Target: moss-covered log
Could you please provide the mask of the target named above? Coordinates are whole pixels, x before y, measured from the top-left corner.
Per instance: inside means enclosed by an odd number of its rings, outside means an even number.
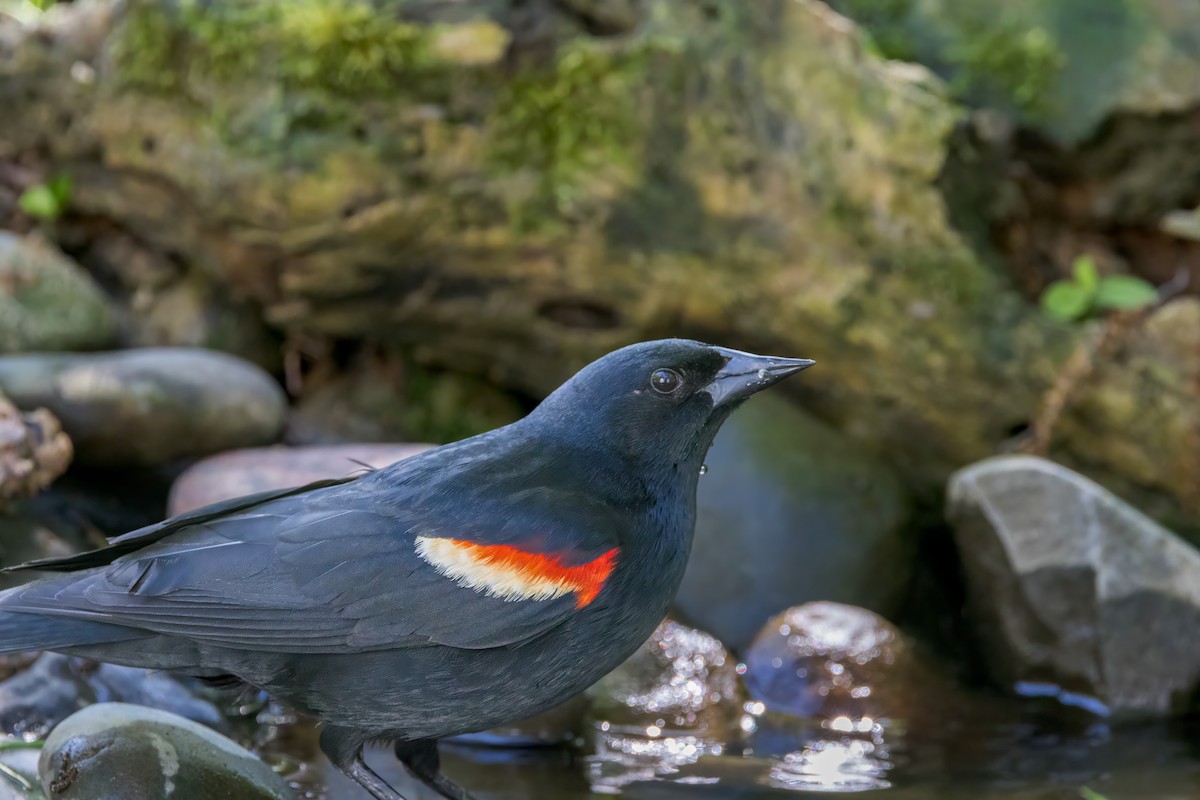
[[[879,59],[852,24],[815,0],[715,3],[663,0],[621,4],[620,22],[597,20],[594,4],[302,0],[274,5],[245,0],[90,0],[48,14],[37,29],[0,24],[0,141],[9,153],[41,153],[74,180],[73,208],[113,220],[142,241],[176,255],[263,305],[272,324],[287,331],[405,343],[425,358],[538,394],[602,350],[647,336],[682,333],[818,359],[805,401],[846,430],[891,454],[922,487],[938,486],[951,469],[992,452],[1035,414],[1041,396],[1081,333],[1045,322],[950,224],[937,181],[959,112],[923,68]],[[1144,499],[1163,499],[1153,510],[1175,521],[1200,519],[1200,405],[1194,401],[1200,370],[1187,348],[1200,340],[1200,313],[1186,302],[1102,366],[1062,425],[1061,457]]]

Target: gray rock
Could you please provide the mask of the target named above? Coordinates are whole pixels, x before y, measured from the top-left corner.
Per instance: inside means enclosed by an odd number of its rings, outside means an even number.
[[[354,444],[319,446],[254,448],[224,453],[202,460],[183,472],[172,487],[168,505],[170,515],[179,514],[202,506],[251,493],[302,485],[318,480],[343,477],[364,470],[364,464],[379,468],[420,453],[430,447],[424,444]]]
[[[707,458],[708,472],[700,481],[695,545],[676,604],[679,617],[710,631],[738,651],[746,646],[770,615],[811,600],[833,600],[865,607],[887,616],[895,613],[911,578],[913,549],[905,528],[909,507],[906,491],[890,468],[843,436],[778,396],[761,396],[734,413],[718,435]]]
[[[43,789],[52,800],[162,800],[166,798],[237,798],[241,800],[291,800],[292,796],[283,780],[250,752],[204,726],[165,712],[121,703],[105,703],[88,707],[64,721],[47,738],[39,763]]]
[[[949,484],[948,514],[966,570],[970,598],[991,670],[1002,684],[1053,681],[1066,690],[1097,697],[1115,712],[1164,714],[1186,710],[1200,682],[1200,652],[1194,644],[1200,637],[1200,552],[1096,484],[1061,466],[1034,457],[998,457],[981,462],[957,473]]]
[[[47,407],[57,416],[76,447],[78,460],[94,464],[154,464],[236,448],[270,443],[277,439],[285,421],[286,399],[281,388],[263,370],[236,357],[214,351],[186,348],[150,348],[138,350],[96,354],[54,354],[0,357],[0,385],[19,408]]]
[[[171,712],[215,728],[223,728],[226,723],[219,710],[210,702],[194,695],[184,684],[166,673],[92,662],[56,653],[44,653],[28,668],[0,683],[0,733],[27,739],[43,738],[62,721],[82,708],[96,702],[129,702]]]
[[[99,348],[109,344],[116,335],[115,319],[103,294],[94,281],[73,262],[46,242],[34,237],[20,237],[0,230],[0,352]]]

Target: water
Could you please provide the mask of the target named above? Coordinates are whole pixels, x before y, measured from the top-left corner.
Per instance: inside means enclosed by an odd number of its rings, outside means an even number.
[[[878,721],[864,727],[857,721],[813,720],[799,724],[794,718],[762,718],[745,751],[664,732],[655,738],[628,731],[595,732],[592,743],[579,751],[563,748],[499,749],[442,745],[444,771],[483,800],[598,800],[616,795],[637,800],[784,800],[849,795],[886,800],[1077,800],[1086,786],[1112,800],[1182,800],[1200,797],[1200,722],[1150,723],[1112,727],[1098,718],[1042,701],[981,699],[978,708],[959,707],[943,727],[921,731],[905,729],[899,722]],[[305,774],[310,796],[341,800],[366,800],[367,796],[318,759]],[[412,800],[431,796],[411,787],[387,750],[371,751],[367,760]]]

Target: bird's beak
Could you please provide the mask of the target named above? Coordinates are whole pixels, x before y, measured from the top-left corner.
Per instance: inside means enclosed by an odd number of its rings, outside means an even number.
[[[741,401],[791,375],[814,365],[814,360],[763,356],[725,348],[717,347],[718,351],[726,358],[726,363],[704,390],[712,396],[714,408]]]

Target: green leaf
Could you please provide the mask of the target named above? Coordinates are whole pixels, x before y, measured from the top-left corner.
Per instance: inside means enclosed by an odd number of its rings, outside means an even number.
[[[47,183],[49,188],[59,202],[60,212],[65,209],[69,203],[73,186],[70,177],[64,174],[56,177]]]
[[[1085,800],[1108,800],[1106,796],[1099,793],[1087,787],[1082,787],[1079,791],[1079,796]]]
[[[1099,278],[1097,269],[1093,259],[1089,256],[1081,256],[1076,259],[1073,264],[1073,269],[1074,281],[1083,288],[1090,293],[1095,291],[1099,282]]]
[[[1088,291],[1077,283],[1070,281],[1061,280],[1053,283],[1046,289],[1041,298],[1041,304],[1044,311],[1053,318],[1064,321],[1069,321],[1081,318],[1092,308],[1092,292]]]
[[[1148,307],[1158,302],[1158,293],[1154,286],[1144,280],[1131,276],[1119,275],[1106,277],[1102,279],[1096,293],[1095,304],[1098,308],[1126,310],[1134,310]]]
[[[19,208],[28,215],[42,219],[51,220],[57,218],[61,213],[63,207],[53,190],[45,184],[38,184],[29,187],[22,193],[18,201]]]

